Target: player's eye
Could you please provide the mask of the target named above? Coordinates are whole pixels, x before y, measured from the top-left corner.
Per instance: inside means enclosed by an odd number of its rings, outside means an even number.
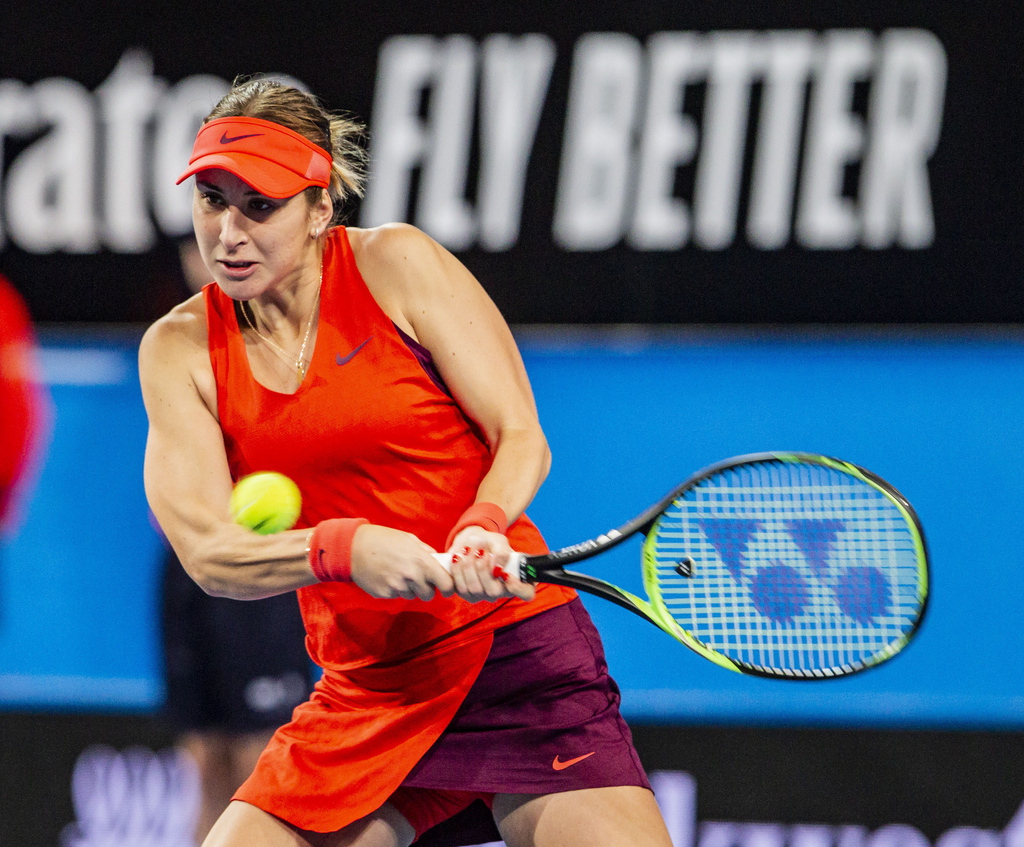
[[[254,197],[249,200],[248,205],[249,210],[253,213],[264,215],[276,209],[278,204],[271,200],[264,197]]]
[[[216,206],[223,205],[224,201],[220,194],[214,191],[208,190],[200,190],[199,193],[202,201],[207,204]]]

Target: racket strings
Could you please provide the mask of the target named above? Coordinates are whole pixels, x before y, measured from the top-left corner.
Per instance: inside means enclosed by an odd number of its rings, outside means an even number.
[[[677,499],[663,514],[652,533],[654,583],[647,587],[683,629],[709,648],[749,668],[798,676],[820,676],[873,664],[897,650],[917,625],[923,598],[917,538],[900,509],[888,496],[862,479],[826,466],[788,462],[768,462],[737,466],[709,477]]]

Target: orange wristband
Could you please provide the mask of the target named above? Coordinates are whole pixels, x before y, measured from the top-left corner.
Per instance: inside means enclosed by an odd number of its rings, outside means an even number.
[[[472,505],[464,512],[450,532],[447,539],[445,549],[449,549],[455,538],[461,530],[469,526],[480,526],[486,530],[503,534],[507,533],[507,517],[502,508],[490,502],[477,502]]]
[[[325,520],[318,523],[311,534],[308,554],[310,567],[319,581],[351,582],[351,549],[354,536],[359,527],[369,522],[363,518],[339,518]]]

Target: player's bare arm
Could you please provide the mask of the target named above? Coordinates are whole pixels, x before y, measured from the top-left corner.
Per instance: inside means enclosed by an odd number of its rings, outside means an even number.
[[[205,311],[200,295],[173,310],[148,330],[140,347],[140,377],[150,425],[146,451],[144,475],[149,504],[187,572],[207,593],[237,599],[259,599],[316,583],[308,560],[309,528],[261,536],[232,522],[228,511],[232,482],[217,416],[216,386],[207,351]],[[411,534],[386,527],[368,526],[360,529],[352,551],[353,581],[374,597],[431,598],[436,587],[443,593],[451,593],[452,583],[430,555],[433,551]]]
[[[144,465],[145,487],[150,506],[187,572],[209,594],[240,599],[254,599],[273,595],[316,582],[305,555],[308,530],[289,531],[262,537],[232,522],[228,510],[232,483],[216,413],[216,391],[207,351],[204,309],[201,296],[197,295],[149,327],[140,345],[139,364],[143,397],[150,423]]]

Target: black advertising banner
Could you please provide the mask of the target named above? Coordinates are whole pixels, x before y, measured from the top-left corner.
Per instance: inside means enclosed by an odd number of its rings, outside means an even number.
[[[172,242],[189,230],[189,190],[172,185],[186,160],[197,123],[237,73],[284,73],[367,123],[373,163],[368,195],[350,218],[358,226],[407,219],[461,256],[513,323],[760,323],[1015,322],[1024,320],[1024,293],[1016,278],[1021,259],[1022,63],[1019,56],[1020,6],[995,0],[834,4],[732,2],[727,4],[577,2],[500,4],[396,2],[246,6],[184,2],[70,4],[56,1],[45,10],[20,2],[0,8],[0,129],[4,139],[0,195],[0,266],[26,294],[35,318],[46,321],[148,321],[180,297]]]
[[[1021,734],[918,731],[816,730],[709,727],[634,726],[634,737],[675,846],[686,847],[1019,847],[1024,841],[1024,790],[1016,776],[1024,748]],[[152,718],[138,715],[37,715],[0,712],[0,844],[76,847],[187,847],[199,798],[194,765],[173,750],[167,730]]]

